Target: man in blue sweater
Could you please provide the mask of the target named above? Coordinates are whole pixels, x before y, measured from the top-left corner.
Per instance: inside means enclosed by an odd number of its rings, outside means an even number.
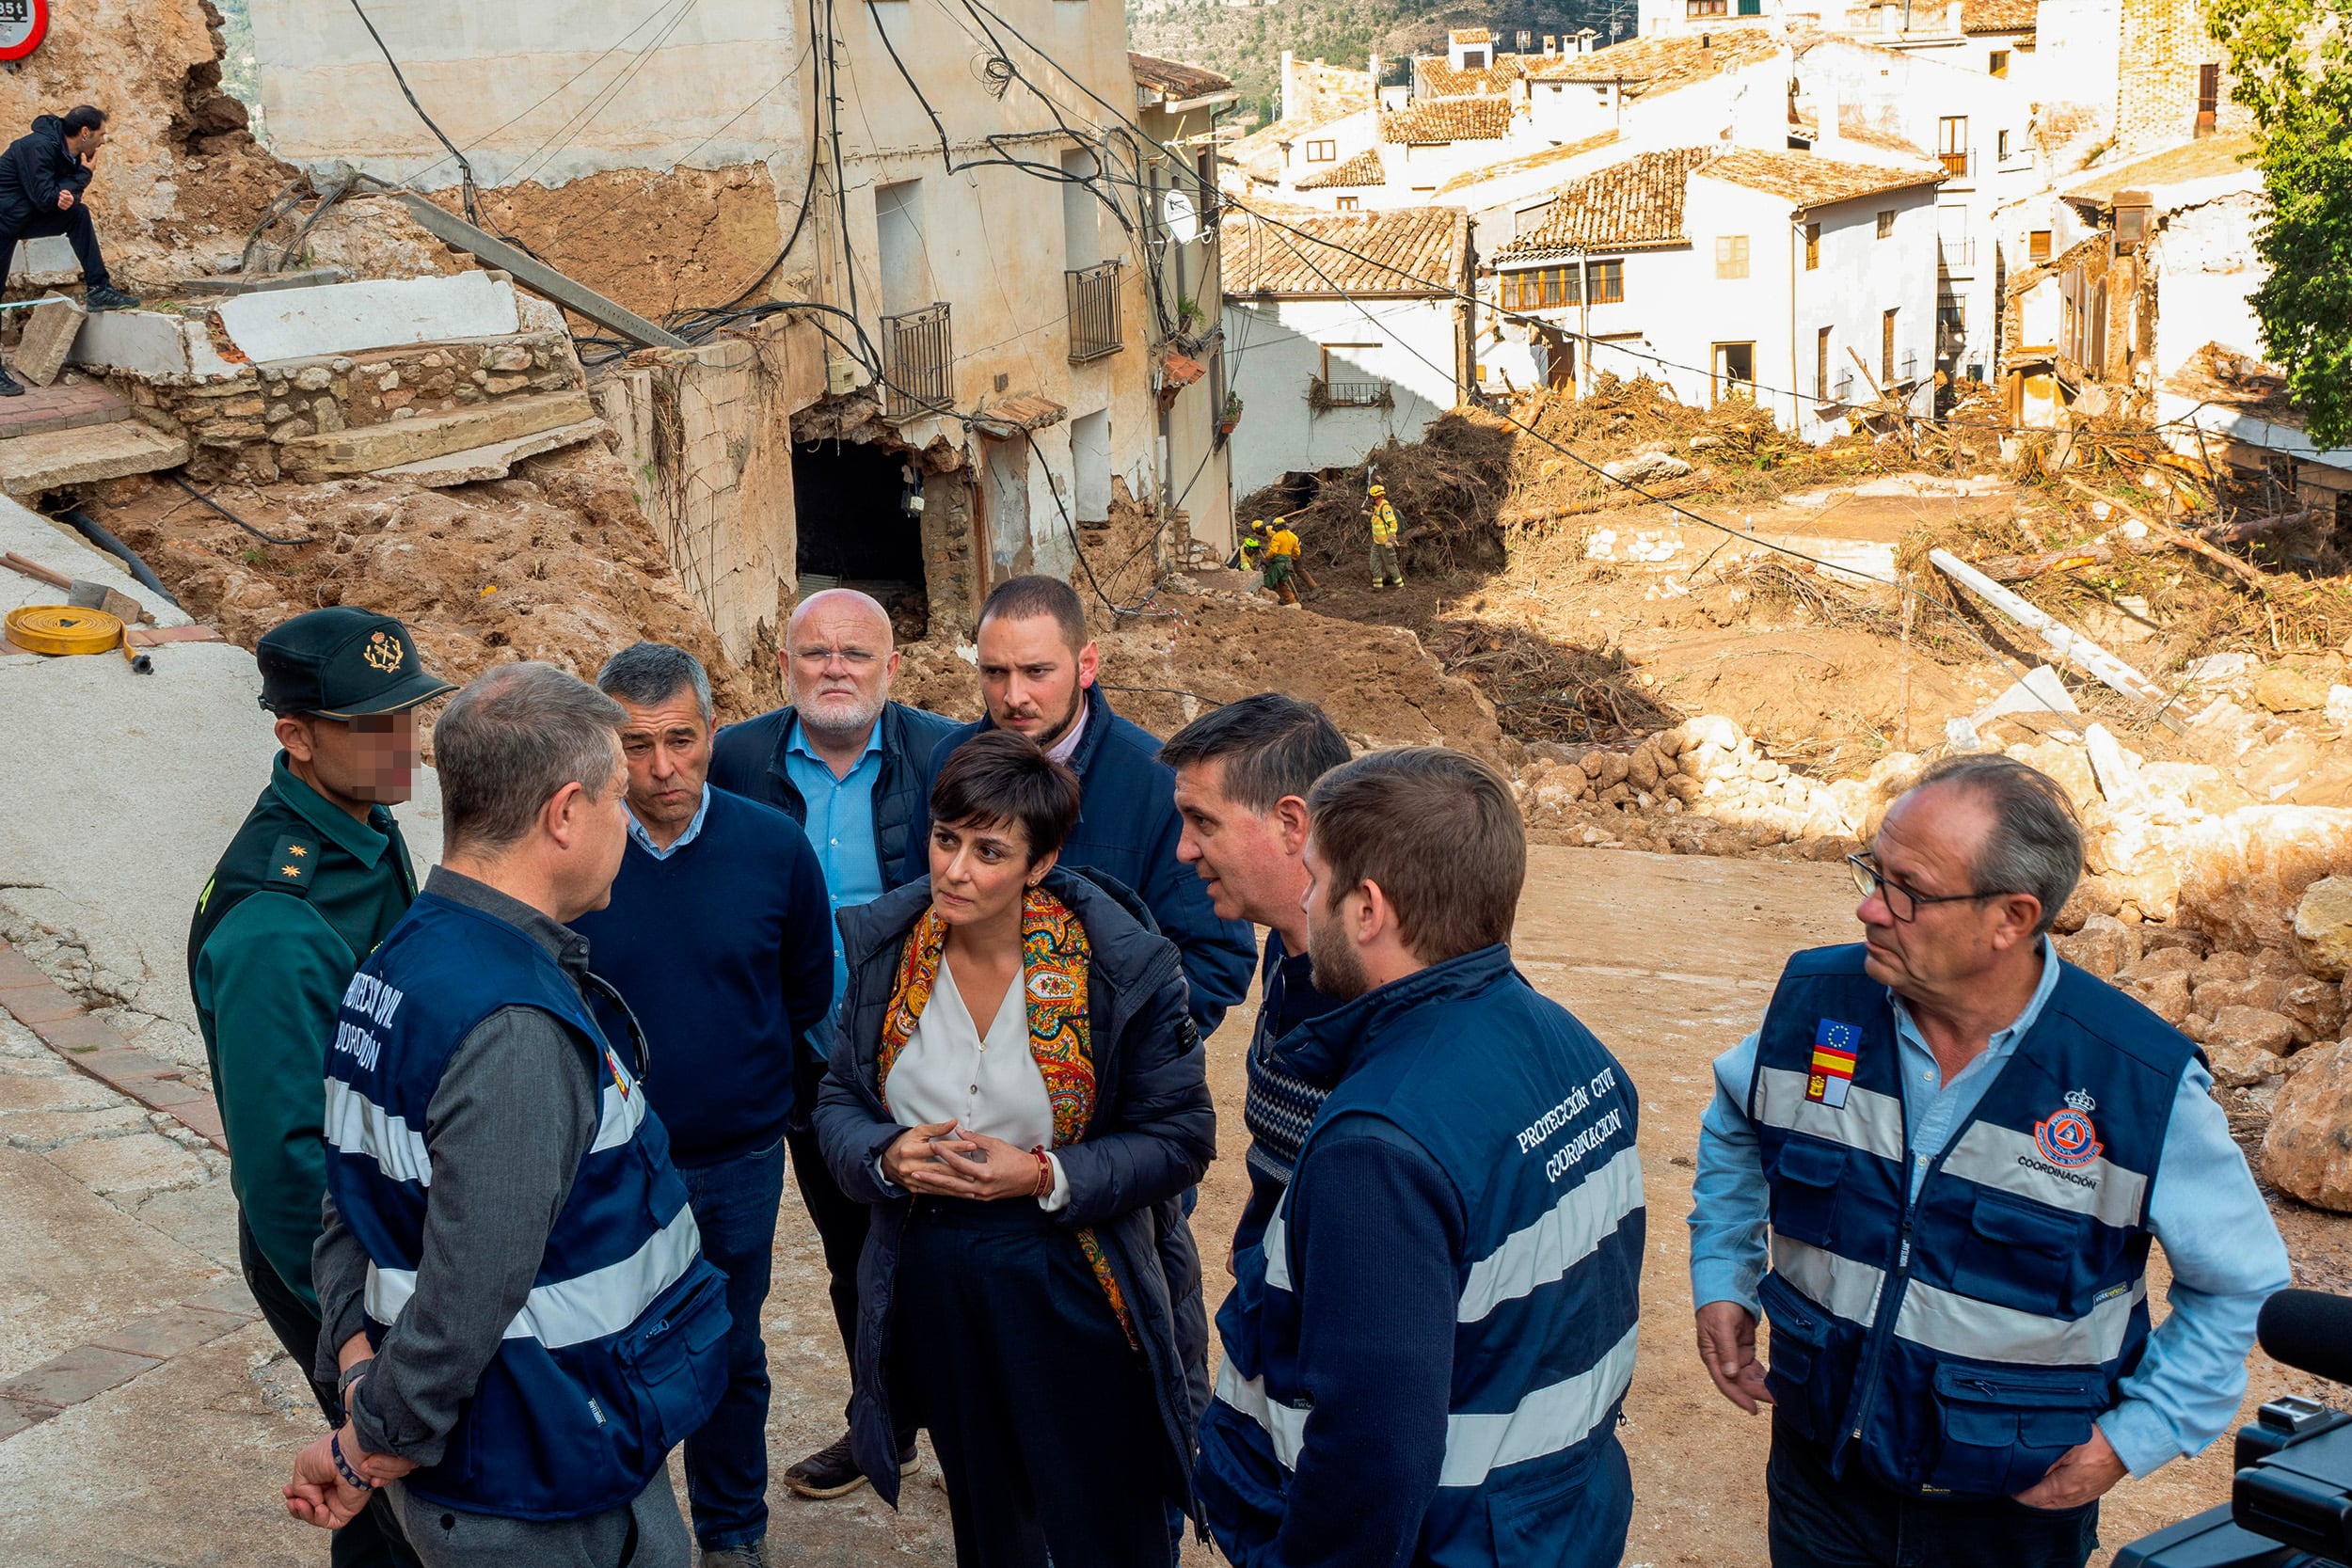
[[[684,1443],[691,1517],[706,1568],[761,1568],[766,1513],[769,1378],[760,1326],[782,1191],[785,1131],[793,1110],[797,1042],[832,1004],[832,920],[820,867],[800,828],[774,809],[707,785],[713,726],[708,677],[690,653],[665,644],[642,641],[609,659],[596,683],[628,716],[620,735],[628,774],[629,846],[606,909],[572,922],[596,953],[598,972],[640,1021],[650,1045],[645,1092],[664,1125],[707,1258],[727,1275],[728,1385],[708,1422]]]
[[[1236,1254],[1237,1282],[1217,1317],[1225,1356],[1201,1434],[1196,1483],[1209,1528],[1236,1568],[1423,1568],[1439,1563],[1603,1568],[1621,1558],[1631,1511],[1630,1473],[1613,1429],[1632,1373],[1645,1226],[1633,1085],[1601,1042],[1518,975],[1506,946],[1526,869],[1523,830],[1511,789],[1490,768],[1454,751],[1412,748],[1360,757],[1325,775],[1311,793],[1306,929],[1315,988],[1345,1004],[1306,1022],[1275,1047],[1288,1071],[1333,1085],[1301,1144],[1290,1185],[1259,1241]]]
[[[923,792],[925,804],[909,846],[917,876],[928,848],[930,784],[957,745],[988,728],[1006,728],[1024,735],[1077,773],[1083,788],[1080,820],[1060,852],[1062,864],[1104,873],[1136,892],[1149,908],[1162,933],[1177,946],[1190,989],[1190,1010],[1203,1036],[1213,1033],[1228,1009],[1243,999],[1258,955],[1254,933],[1247,920],[1218,918],[1201,879],[1177,856],[1184,823],[1174,802],[1174,773],[1158,759],[1159,739],[1113,712],[1096,682],[1099,657],[1076,593],[1066,583],[1045,576],[1023,576],[1000,583],[983,604],[977,638],[978,668],[986,716],[951,733],[933,752]]]
[[[803,826],[822,868],[835,927],[831,941],[833,1010],[804,1037],[796,1067],[795,1111],[786,1139],[794,1180],[823,1247],[831,1302],[849,1363],[854,1366],[858,1314],[857,1271],[868,1226],[868,1208],[843,1194],[823,1160],[810,1121],[848,975],[837,918],[929,870],[926,855],[908,855],[932,748],[956,726],[951,720],[889,701],[899,660],[888,614],[878,601],[854,590],[834,588],[801,600],[787,622],[782,657],[789,705],[721,730],[712,752],[711,784],[780,809]],[[845,1416],[843,1436],[787,1468],[782,1479],[798,1495],[817,1498],[840,1497],[866,1483],[850,1449]],[[913,1467],[914,1427],[911,1418],[899,1434],[902,1470]]]

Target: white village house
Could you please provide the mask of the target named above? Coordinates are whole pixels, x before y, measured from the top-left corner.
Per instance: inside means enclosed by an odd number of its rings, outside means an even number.
[[[1927,412],[1933,364],[1935,288],[1934,194],[1941,171],[1841,163],[1795,152],[1700,147],[1641,153],[1562,187],[1542,225],[1495,252],[1499,315],[1479,339],[1480,363],[1490,391],[1539,381],[1588,389],[1598,372],[1665,380],[1683,401],[1703,405],[1731,395],[1752,396],[1785,427],[1816,441],[1835,434],[1850,404],[1872,402],[1882,387]]]
[[[1471,253],[1468,216],[1458,209],[1423,207],[1417,210],[1286,219],[1229,220],[1223,237],[1225,348],[1232,388],[1246,407],[1232,439],[1232,489],[1241,497],[1292,470],[1350,465],[1391,437],[1406,442],[1470,392]]]

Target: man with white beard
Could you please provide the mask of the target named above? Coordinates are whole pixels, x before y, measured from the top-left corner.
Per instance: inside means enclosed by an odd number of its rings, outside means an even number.
[[[847,1354],[853,1361],[857,1317],[856,1274],[868,1223],[866,1207],[845,1196],[830,1176],[808,1123],[847,977],[836,921],[841,911],[866,904],[906,880],[910,860],[917,876],[929,868],[927,856],[908,842],[912,822],[922,816],[926,763],[955,721],[888,700],[898,664],[890,620],[881,604],[863,593],[834,588],[802,600],[787,624],[781,659],[790,699],[787,706],[719,731],[708,783],[780,809],[800,822],[821,864],[835,918],[833,1011],[806,1037],[799,1064],[796,1105],[786,1140],[796,1182],[822,1243],[830,1279],[830,1297]],[[866,1479],[850,1453],[846,1426],[841,1439],[787,1469],[783,1479],[800,1496],[829,1498],[855,1490]],[[902,1468],[913,1465],[914,1427],[898,1432]]]

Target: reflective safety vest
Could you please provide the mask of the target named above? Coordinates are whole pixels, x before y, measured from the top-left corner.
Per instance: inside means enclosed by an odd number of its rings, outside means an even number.
[[[1856,1460],[1879,1484],[1913,1495],[2007,1496],[2030,1487],[2067,1449],[2086,1440],[2141,1355],[2150,1329],[2146,1299],[2147,1207],[2180,1080],[2197,1049],[2145,1007],[2066,964],[2042,1011],[1910,1197],[1911,1166],[1895,1017],[1886,988],[1866,976],[1859,944],[1801,953],[1790,959],[1769,1007],[1747,1099],[1771,1194],[1772,1268],[1760,1287],[1771,1329],[1769,1382],[1780,1419],[1820,1446],[1836,1474]]]
[[[1400,526],[1400,519],[1392,505],[1385,498],[1376,502],[1371,516],[1371,531],[1374,544],[1391,545],[1396,541]]]
[[[627,1505],[662,1467],[668,1451],[707,1419],[726,1382],[724,1276],[704,1259],[685,1189],[669,1160],[667,1138],[642,1088],[610,1047],[569,974],[514,925],[425,892],[350,982],[326,1064],[327,1186],[341,1217],[368,1254],[364,1331],[376,1346],[413,1296],[435,1170],[424,1131],[429,1106],[452,1054],[480,1022],[508,1006],[536,1006],[560,1022],[592,1057],[601,1088],[598,1128],[549,1235],[533,1286],[447,1438],[443,1460],[405,1478],[418,1496],[470,1512],[530,1519],[575,1518]]]
[[[1532,990],[1500,944],[1434,966],[1302,1024],[1293,1035],[1324,1032],[1347,1069],[1308,1133],[1296,1168],[1306,1176],[1320,1132],[1341,1117],[1373,1115],[1404,1132],[1451,1175],[1468,1217],[1468,1246],[1455,1262],[1458,1293],[1445,1456],[1411,1563],[1597,1566],[1619,1561],[1631,1512],[1630,1478],[1614,1429],[1633,1368],[1645,1214],[1635,1138],[1639,1101],[1609,1052],[1568,1012]],[[1217,1316],[1226,1356],[1201,1433],[1197,1485],[1219,1548],[1240,1568],[1264,1561],[1280,1526],[1284,1497],[1304,1449],[1318,1440],[1299,1363],[1300,1311],[1290,1223],[1295,1181],[1259,1243],[1235,1253],[1236,1284]]]

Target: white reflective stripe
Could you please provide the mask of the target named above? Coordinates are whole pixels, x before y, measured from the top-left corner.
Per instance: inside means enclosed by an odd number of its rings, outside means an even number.
[[[2086,1316],[2070,1322],[1993,1304],[1912,1281],[1907,1288],[1893,1328],[1897,1337],[1944,1354],[2013,1364],[2064,1366],[2101,1364],[2120,1355],[2135,1308],[2147,1293],[2144,1277],[2128,1290],[2096,1305]]]
[[[1289,1195],[1287,1189],[1263,1234],[1264,1283],[1267,1288],[1288,1291],[1294,1289],[1288,1270],[1286,1210]]]
[[[617,1085],[608,1083],[603,1087],[598,1129],[590,1152],[601,1151],[628,1143],[635,1134],[646,1115],[646,1095],[634,1082],[626,1095]]]
[[[681,1278],[699,1254],[699,1233],[690,1208],[682,1205],[675,1218],[629,1258],[564,1281],[532,1289],[524,1306],[503,1332],[506,1338],[535,1338],[550,1350],[613,1336],[632,1325],[661,1293]],[[364,1301],[369,1318],[388,1325],[394,1322],[416,1291],[417,1275],[413,1270],[380,1270],[371,1262],[367,1274]]]
[[[1772,1243],[1773,1270],[1782,1279],[1829,1314],[1867,1328],[1874,1322],[1877,1305],[1885,1280],[1882,1269],[1776,1234]]]
[[[1457,1308],[1457,1323],[1478,1323],[1503,1302],[1526,1296],[1540,1287],[1561,1279],[1644,1203],[1643,1184],[1637,1150],[1629,1147],[1562,1196],[1542,1217],[1508,1237],[1494,1252],[1471,1265]]]
[[[2140,1225],[2148,1178],[2101,1158],[2069,1171],[2043,1157],[2033,1135],[1982,1121],[1973,1122],[1945,1157],[1944,1172],[2090,1217],[2121,1229]]]
[[[1901,1104],[1897,1098],[1858,1087],[1850,1089],[1844,1106],[1836,1108],[1806,1099],[1809,1074],[1769,1067],[1759,1071],[1752,1116],[1758,1122],[1832,1141],[1890,1161],[1903,1158],[1905,1126]]]
[[[1267,1395],[1262,1378],[1241,1379],[1230,1358],[1223,1362],[1216,1387],[1216,1398],[1257,1423],[1268,1434],[1278,1462],[1286,1469],[1295,1470],[1304,1444],[1306,1422],[1311,1412],[1278,1403]]]
[[[1512,1413],[1449,1415],[1446,1450],[1438,1481],[1439,1486],[1467,1487],[1481,1485],[1492,1470],[1565,1449],[1587,1438],[1629,1387],[1634,1366],[1638,1330],[1631,1329],[1595,1365],[1583,1372],[1529,1393]]]
[[[324,1133],[326,1142],[340,1153],[364,1155],[375,1161],[386,1177],[430,1187],[432,1178],[430,1157],[424,1136],[409,1128],[404,1117],[386,1113],[346,1082],[330,1077],[324,1080]]]

